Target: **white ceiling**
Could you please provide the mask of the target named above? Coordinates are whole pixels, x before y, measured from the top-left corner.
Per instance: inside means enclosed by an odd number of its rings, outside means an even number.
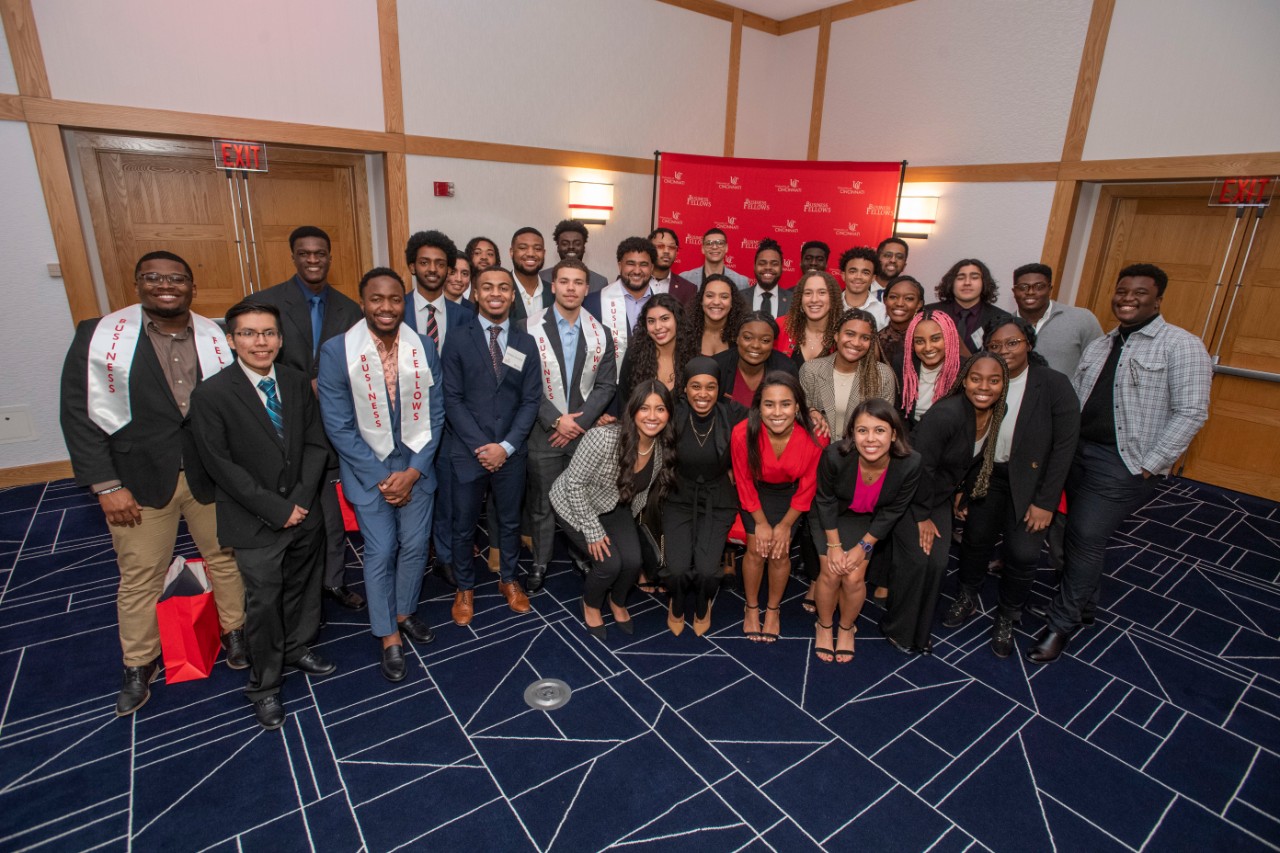
[[[819,10],[828,6],[835,5],[838,0],[736,0],[730,4],[748,11],[778,20],[782,20],[799,15]]]

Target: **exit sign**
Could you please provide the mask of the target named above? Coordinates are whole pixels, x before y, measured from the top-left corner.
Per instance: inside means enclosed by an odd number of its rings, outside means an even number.
[[[214,139],[213,143],[216,167],[221,169],[264,172],[268,171],[265,143],[222,139]]]
[[[1268,206],[1274,192],[1276,181],[1276,177],[1247,177],[1220,178],[1215,181],[1209,200],[1209,206],[1260,207]]]

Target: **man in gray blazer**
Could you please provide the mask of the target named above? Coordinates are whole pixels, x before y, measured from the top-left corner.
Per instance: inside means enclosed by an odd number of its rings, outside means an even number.
[[[526,329],[534,337],[542,364],[542,401],[528,441],[526,502],[532,546],[533,563],[525,583],[529,593],[540,591],[553,553],[555,521],[549,495],[556,478],[567,468],[581,436],[601,419],[614,397],[617,374],[612,338],[606,326],[581,307],[589,288],[587,267],[577,258],[565,258],[554,267],[551,287],[555,302],[548,310],[528,318]]]

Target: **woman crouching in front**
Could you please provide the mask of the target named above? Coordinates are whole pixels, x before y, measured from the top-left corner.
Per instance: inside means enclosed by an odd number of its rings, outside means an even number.
[[[583,594],[584,621],[590,635],[604,639],[606,632],[601,611],[607,597],[616,626],[626,635],[635,632],[625,601],[643,566],[642,535],[636,518],[650,501],[661,501],[674,480],[675,432],[671,425],[672,396],[662,383],[652,379],[639,383],[631,393],[623,418],[611,425],[594,427],[585,434],[567,470],[555,480],[550,493],[551,503],[566,533],[578,548],[589,553],[593,563],[585,579]]]

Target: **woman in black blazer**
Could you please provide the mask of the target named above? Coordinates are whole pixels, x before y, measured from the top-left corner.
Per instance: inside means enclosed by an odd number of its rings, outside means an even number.
[[[745,408],[749,408],[756,389],[767,374],[779,370],[797,377],[798,369],[792,359],[773,348],[779,334],[778,324],[772,316],[763,312],[752,312],[743,316],[734,345],[727,350],[713,356],[720,369],[722,396],[735,400]]]
[[[866,598],[865,575],[874,549],[889,536],[911,502],[920,478],[921,457],[910,449],[899,414],[887,400],[869,397],[853,409],[844,438],[826,449],[819,460],[814,512],[810,514],[813,536],[821,557],[821,570],[816,587],[817,614],[814,654],[823,662],[847,663],[853,659],[856,621]],[[840,633],[833,647],[831,634],[836,603],[840,604]]]
[[[969,495],[985,497],[991,477],[996,437],[1001,426],[1008,372],[1002,357],[982,350],[964,361],[950,395],[932,406],[912,433],[912,443],[922,458],[922,476],[910,509],[895,528],[887,611],[879,627],[892,646],[903,653],[932,653],[931,627],[941,583],[948,561],[954,502],[974,467],[978,469]]]
[[[1035,332],[1031,324],[1019,317],[1008,317],[990,322],[983,332],[988,350],[1003,354],[1009,373],[1007,409],[995,441],[994,463],[986,496],[969,496],[956,515],[966,521],[960,552],[959,571],[960,591],[942,622],[947,627],[959,627],[975,614],[989,559],[998,539],[1003,536],[1004,568],[1000,576],[997,611],[991,634],[991,649],[1000,658],[1008,657],[1014,649],[1013,624],[1019,621],[1034,578],[1046,532],[1053,519],[1074,454],[1079,430],[1081,405],[1068,377],[1048,367],[1043,357],[1034,352]]]

